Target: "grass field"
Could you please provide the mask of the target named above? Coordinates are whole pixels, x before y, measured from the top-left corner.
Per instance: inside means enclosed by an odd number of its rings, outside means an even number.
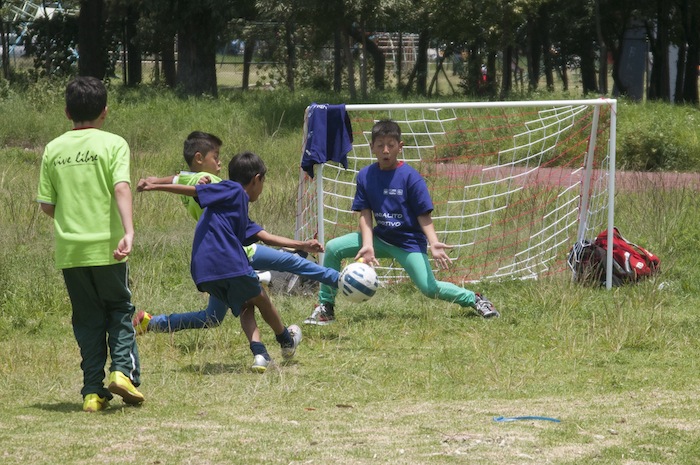
[[[572,284],[568,275],[551,276],[538,281],[497,283],[475,286],[496,304],[503,318],[487,321],[457,307],[422,297],[410,284],[382,289],[370,302],[354,306],[338,300],[338,323],[327,327],[303,327],[304,339],[292,363],[276,365],[262,376],[248,372],[252,359],[238,322],[230,316],[216,329],[139,336],[145,403],[141,408],[126,407],[114,400],[106,413],[88,414],[81,412],[79,355],[70,324],[70,307],[60,273],[53,266],[52,223],[39,213],[34,199],[43,144],[70,127],[62,112],[61,92],[47,87],[43,93],[7,96],[0,101],[0,417],[0,461],[4,464],[119,464],[123,463],[166,464],[334,463],[355,464],[549,463],[556,464],[696,464],[700,456],[700,294],[696,252],[700,234],[700,199],[694,190],[669,186],[617,193],[616,222],[625,235],[660,255],[663,273],[650,281],[608,292]],[[304,104],[326,97],[304,93],[257,96],[226,95],[218,100],[186,100],[113,89],[106,129],[123,135],[132,147],[132,182],[146,175],[169,174],[181,169],[181,142],[192,129],[203,129],[223,137],[223,161],[242,149],[254,149],[268,162],[268,179],[261,200],[251,207],[251,217],[274,233],[292,235],[290,207],[294,203]],[[130,261],[133,297],[136,307],[157,313],[202,309],[206,302],[189,278],[189,256],[193,225],[173,195],[151,193],[134,195],[136,246]],[[665,121],[697,117],[697,110],[648,105],[620,107],[620,142],[639,140],[648,112]],[[272,296],[286,323],[300,323],[313,309],[314,296],[277,296]],[[657,135],[660,148],[697,138],[697,126],[682,125]],[[497,417],[542,416],[560,420],[493,421]],[[281,360],[268,327],[261,327],[272,356]],[[699,170],[688,155],[690,170]]]

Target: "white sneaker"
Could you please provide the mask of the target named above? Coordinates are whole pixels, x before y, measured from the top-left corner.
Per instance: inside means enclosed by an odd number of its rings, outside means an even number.
[[[259,354],[254,356],[254,362],[251,368],[252,371],[258,373],[264,373],[271,361],[267,359],[262,355]]]
[[[286,360],[291,359],[295,354],[297,348],[302,339],[302,333],[300,327],[296,325],[291,325],[287,328],[293,340],[293,346],[289,347],[281,347],[282,357]]]
[[[335,319],[334,314],[334,308],[333,304],[321,303],[315,307],[312,313],[308,318],[304,320],[304,324],[313,325],[328,325],[334,322]]]
[[[475,297],[475,308],[478,314],[485,318],[496,318],[501,317],[499,313],[488,299],[482,295],[476,292]]]

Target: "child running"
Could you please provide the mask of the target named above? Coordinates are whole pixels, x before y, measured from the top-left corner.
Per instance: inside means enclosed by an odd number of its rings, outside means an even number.
[[[210,294],[210,306],[224,311],[214,315],[217,320],[211,320],[197,312],[202,323],[199,327],[204,327],[209,320],[219,325],[229,307],[235,316],[240,316],[241,326],[249,341],[254,358],[253,371],[264,372],[270,362],[270,357],[261,339],[255,318],[254,307],[258,308],[263,318],[273,330],[282,348],[283,358],[287,359],[292,357],[302,337],[300,328],[295,325],[285,328],[277,311],[267,295],[261,288],[257,275],[251,266],[243,245],[251,236],[250,230],[263,230],[248,218],[248,202],[255,202],[261,194],[267,169],[260,157],[250,152],[246,152],[233,157],[228,167],[230,180],[207,184],[190,185],[157,183],[141,180],[138,189],[142,191],[159,190],[194,197],[202,212],[196,227],[193,245],[191,268],[192,276],[199,290]],[[136,327],[144,321],[134,320]]]
[[[483,296],[448,282],[436,281],[427,254],[428,247],[433,258],[440,268],[448,268],[452,261],[445,251],[451,247],[439,241],[435,232],[431,216],[433,205],[425,180],[414,168],[398,159],[403,146],[399,124],[390,120],[382,120],[373,125],[370,148],[378,161],[360,170],[357,176],[357,185],[352,210],[360,212],[359,232],[351,233],[328,241],[323,266],[339,270],[343,259],[353,258],[374,266],[379,264],[377,258],[393,258],[402,266],[422,293],[428,297],[455,303],[463,307],[473,307],[484,319],[500,316],[490,301]],[[322,284],[319,295],[319,304],[304,324],[326,325],[335,321],[335,310],[334,306],[337,289]]]
[[[91,77],[77,77],[66,86],[66,113],[74,128],[46,144],[42,159],[37,199],[42,211],[54,219],[56,267],[62,271],[72,308],[72,327],[81,355],[83,411],[92,412],[106,409],[114,394],[120,395],[127,404],[141,404],[145,398],[136,388],[140,383],[140,365],[134,330],[131,321],[134,313],[128,281],[127,257],[131,253],[134,235],[130,181],[130,151],[127,142],[121,137],[101,130],[107,114],[107,91],[101,80]],[[109,384],[104,387],[105,369],[108,353],[111,357]]]

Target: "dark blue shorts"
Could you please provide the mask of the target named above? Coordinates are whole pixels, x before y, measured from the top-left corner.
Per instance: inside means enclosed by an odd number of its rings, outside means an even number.
[[[253,270],[247,275],[206,282],[202,283],[198,286],[200,290],[207,292],[211,295],[224,302],[230,307],[234,316],[239,317],[244,303],[252,298],[256,297],[263,292],[257,275]]]

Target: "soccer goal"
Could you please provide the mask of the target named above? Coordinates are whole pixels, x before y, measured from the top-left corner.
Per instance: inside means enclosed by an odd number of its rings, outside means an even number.
[[[355,190],[355,176],[361,168],[376,161],[370,151],[371,128],[377,120],[390,118],[399,123],[403,133],[403,160],[418,169],[427,182],[434,203],[433,220],[439,240],[455,247],[449,252],[454,261],[450,271],[434,269],[437,278],[461,284],[484,280],[533,279],[550,274],[571,271],[567,264],[567,253],[576,242],[592,239],[606,228],[611,231],[614,223],[616,101],[608,99],[585,100],[351,105],[344,106],[352,126],[353,146],[347,156],[348,168],[333,161],[315,165],[312,177],[302,170],[299,179],[295,238],[304,240],[315,237],[323,243],[333,238],[358,229],[358,214],[350,210]],[[382,283],[408,278],[400,267],[389,261],[383,261],[376,270]],[[308,125],[305,121],[303,138],[306,142]]]

